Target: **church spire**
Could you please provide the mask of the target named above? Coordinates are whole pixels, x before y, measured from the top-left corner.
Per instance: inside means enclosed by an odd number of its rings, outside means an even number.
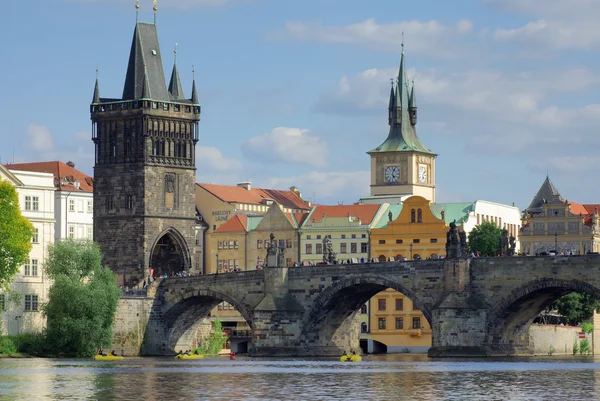
[[[395,104],[394,82],[391,78],[391,83],[390,96],[388,110],[388,125],[392,125],[393,116]]]
[[[192,95],[191,100],[193,104],[198,104],[198,96],[196,87],[195,74],[195,69],[193,68],[192,70],[193,76]]]
[[[414,78],[412,81],[412,86],[409,99],[409,104],[408,108],[409,108],[410,121],[412,126],[415,126],[417,122],[417,109],[416,100],[415,89]]]
[[[100,103],[100,95],[98,77],[98,69],[96,69],[96,77],[94,90],[93,95],[93,100],[92,102],[93,104]]]
[[[177,50],[177,44],[176,42],[174,52],[174,64],[169,85],[168,90],[171,95],[172,100],[177,100],[184,99],[184,95],[179,75],[176,62]]]

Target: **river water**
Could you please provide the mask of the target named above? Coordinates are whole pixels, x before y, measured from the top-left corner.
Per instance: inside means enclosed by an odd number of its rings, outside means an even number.
[[[0,399],[15,400],[253,400],[514,400],[588,400],[600,399],[600,357],[560,357],[483,360],[432,360],[420,355],[387,355],[383,356],[368,356],[358,363],[343,363],[329,359],[255,359],[239,357],[234,362],[227,358],[181,361],[170,358],[129,358],[120,362],[102,362],[89,359],[0,359]]]

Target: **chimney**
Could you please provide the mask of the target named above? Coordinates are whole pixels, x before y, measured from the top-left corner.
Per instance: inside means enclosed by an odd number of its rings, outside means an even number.
[[[249,191],[251,190],[251,182],[247,181],[249,182],[241,182],[237,184],[237,187],[240,187],[245,189]]]
[[[75,163],[71,161],[68,161],[66,164],[72,168],[75,168]]]
[[[302,194],[301,193],[297,188],[298,187],[292,186],[290,187],[290,191],[297,195],[300,198],[302,198]]]

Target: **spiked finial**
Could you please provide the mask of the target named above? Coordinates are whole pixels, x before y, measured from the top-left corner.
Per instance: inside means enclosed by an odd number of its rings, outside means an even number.
[[[174,49],[174,63],[176,63],[177,53],[177,48],[178,44],[176,41]]]
[[[156,14],[158,9],[157,4],[157,0],[154,0],[153,3],[154,7],[153,5],[154,17],[154,23],[156,26]]]
[[[139,0],[136,0],[136,6],[135,4],[136,12],[136,23],[138,22],[139,12],[139,8],[140,8],[139,4]]]
[[[93,104],[98,103],[100,103],[99,91],[98,72],[98,68],[96,68],[96,78],[93,96],[93,100],[92,102]]]
[[[402,40],[401,42],[402,54],[404,54],[404,33],[402,30]]]
[[[192,92],[192,96],[191,100],[193,104],[198,104],[198,98],[196,86],[195,77],[195,70],[193,65],[192,67],[193,81]]]

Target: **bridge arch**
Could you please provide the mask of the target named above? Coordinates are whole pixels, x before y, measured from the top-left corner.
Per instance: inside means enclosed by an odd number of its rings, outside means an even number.
[[[251,312],[245,304],[234,297],[223,292],[210,289],[187,289],[185,290],[177,291],[171,296],[165,296],[165,301],[169,306],[163,313],[163,320],[166,330],[166,346],[171,351],[175,351],[179,343],[189,344],[189,336],[194,334],[203,321],[218,304],[224,301],[235,307],[253,330],[254,326]]]
[[[346,327],[364,303],[378,293],[388,288],[396,290],[405,295],[413,301],[415,308],[420,309],[427,320],[431,324],[431,310],[415,291],[398,282],[393,281],[376,274],[362,274],[349,275],[333,283],[318,296],[304,314],[302,320],[302,337],[309,342],[319,341],[331,339],[331,344],[336,343],[336,336],[345,335],[349,332],[358,335],[359,327]]]
[[[586,293],[596,297],[600,297],[600,289],[590,283],[575,279],[565,280],[546,278],[527,282],[497,300],[490,302],[491,310],[489,322],[488,338],[487,340],[492,349],[496,348],[501,351],[505,348],[528,347],[528,330],[533,320],[546,308],[559,298],[572,292]]]

